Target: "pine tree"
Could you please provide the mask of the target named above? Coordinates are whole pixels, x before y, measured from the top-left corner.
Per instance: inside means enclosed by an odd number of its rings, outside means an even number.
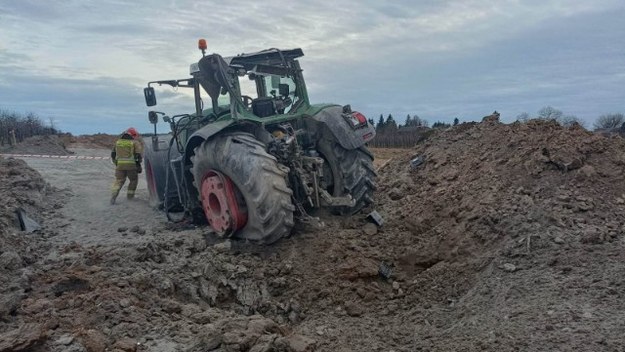
[[[454,118],[453,122],[453,126],[455,126],[459,124],[459,120],[456,116],[456,118]]]
[[[389,132],[395,132],[398,128],[397,124],[393,117],[392,118],[392,114],[389,114],[384,124],[385,126],[385,130]]]
[[[412,126],[413,122],[412,118],[409,113],[406,118],[406,120],[404,126],[407,127],[408,127]]]
[[[376,131],[377,133],[381,133],[384,129],[385,125],[383,115],[381,114],[377,123],[375,126]]]

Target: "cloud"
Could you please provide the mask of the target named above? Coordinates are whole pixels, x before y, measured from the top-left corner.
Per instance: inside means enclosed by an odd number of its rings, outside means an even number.
[[[329,9],[326,1],[275,3],[244,0],[225,3],[213,1],[94,1],[44,2],[32,0],[20,0],[0,3],[0,102],[0,106],[58,116],[63,128],[73,131],[92,129],[117,131],[122,124],[146,120],[141,89],[147,81],[188,77],[189,64],[199,59],[195,41],[202,36],[208,40],[209,51],[230,55],[273,47],[289,48],[302,47],[307,55],[301,59],[312,101],[349,103],[371,116],[390,113],[400,116],[416,113],[430,119],[450,119],[455,116],[480,117],[497,108],[505,117],[551,105],[590,120],[601,112],[623,109],[624,49],[620,44],[625,33],[622,23],[625,7],[620,0],[593,2],[578,0],[503,0],[395,1],[391,3],[349,0],[335,2]],[[192,111],[187,95],[164,89],[158,92],[160,108],[173,112]]]

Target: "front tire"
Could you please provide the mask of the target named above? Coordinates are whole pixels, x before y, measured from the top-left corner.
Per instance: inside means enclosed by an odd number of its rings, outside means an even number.
[[[151,206],[159,209],[163,207],[166,192],[165,188],[169,162],[169,144],[172,136],[167,135],[165,136],[158,136],[157,150],[155,150],[151,140],[145,144],[144,157],[144,170],[147,184],[149,199],[149,203]]]
[[[223,212],[223,207],[235,203],[246,212],[247,217],[244,224],[237,228],[231,228],[230,236],[268,243],[272,243],[289,235],[294,224],[293,214],[295,209],[291,201],[292,191],[287,187],[286,180],[287,171],[280,167],[275,157],[267,153],[265,145],[248,133],[234,132],[209,139],[195,149],[195,155],[191,157],[194,183],[205,212],[218,211]],[[219,202],[219,197],[202,197],[203,190],[217,187],[220,183],[227,184],[231,181],[236,189],[237,200],[230,198],[228,202]],[[226,209],[231,213],[239,213],[238,209]]]

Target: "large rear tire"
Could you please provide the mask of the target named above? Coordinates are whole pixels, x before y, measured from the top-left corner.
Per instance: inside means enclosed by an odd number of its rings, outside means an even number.
[[[236,237],[267,243],[271,243],[289,235],[294,224],[293,213],[295,209],[291,201],[292,191],[287,187],[286,180],[287,171],[277,163],[276,158],[267,153],[265,145],[249,133],[234,132],[211,138],[195,149],[195,155],[191,157],[194,182],[205,213],[212,211],[224,214],[224,208],[235,202],[246,214],[246,218],[240,228],[232,228],[229,235]],[[206,189],[218,187],[222,184],[227,185],[231,182],[235,187],[236,197],[230,197],[225,193],[215,193],[219,196],[215,198],[211,192],[207,197]],[[238,209],[227,209],[229,214],[238,213]],[[241,216],[232,223],[240,222]],[[222,198],[229,198],[227,203]],[[224,229],[214,229],[218,232]]]
[[[351,195],[356,201],[354,207],[341,207],[333,208],[333,212],[340,215],[351,215],[356,213],[365,207],[374,203],[373,194],[377,187],[375,181],[377,175],[373,163],[374,158],[370,151],[364,146],[351,150],[343,148],[337,141],[324,139],[319,142],[318,147],[319,152],[323,155],[332,176],[328,191],[334,196],[342,196]]]

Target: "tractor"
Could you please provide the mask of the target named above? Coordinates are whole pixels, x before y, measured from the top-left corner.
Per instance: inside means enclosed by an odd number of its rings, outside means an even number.
[[[311,219],[309,213],[318,209],[328,209],[334,214],[349,216],[372,204],[376,174],[373,164],[373,156],[365,144],[375,137],[375,130],[364,115],[347,105],[325,104],[311,104],[298,59],[304,55],[301,49],[282,50],[273,48],[253,53],[224,57],[217,54],[206,54],[206,41],[201,39],[198,46],[203,55],[198,62],[190,65],[190,78],[149,82],[144,92],[147,107],[157,105],[154,87],[163,85],[193,89],[195,112],[169,116],[159,111],[148,111],[149,120],[154,126],[154,133],[145,148],[144,165],[151,205],[164,210],[171,221],[191,220],[195,222],[207,222],[214,232],[221,236],[238,238],[269,244],[289,235],[296,221]],[[160,116],[172,131],[158,135],[156,126]]]

